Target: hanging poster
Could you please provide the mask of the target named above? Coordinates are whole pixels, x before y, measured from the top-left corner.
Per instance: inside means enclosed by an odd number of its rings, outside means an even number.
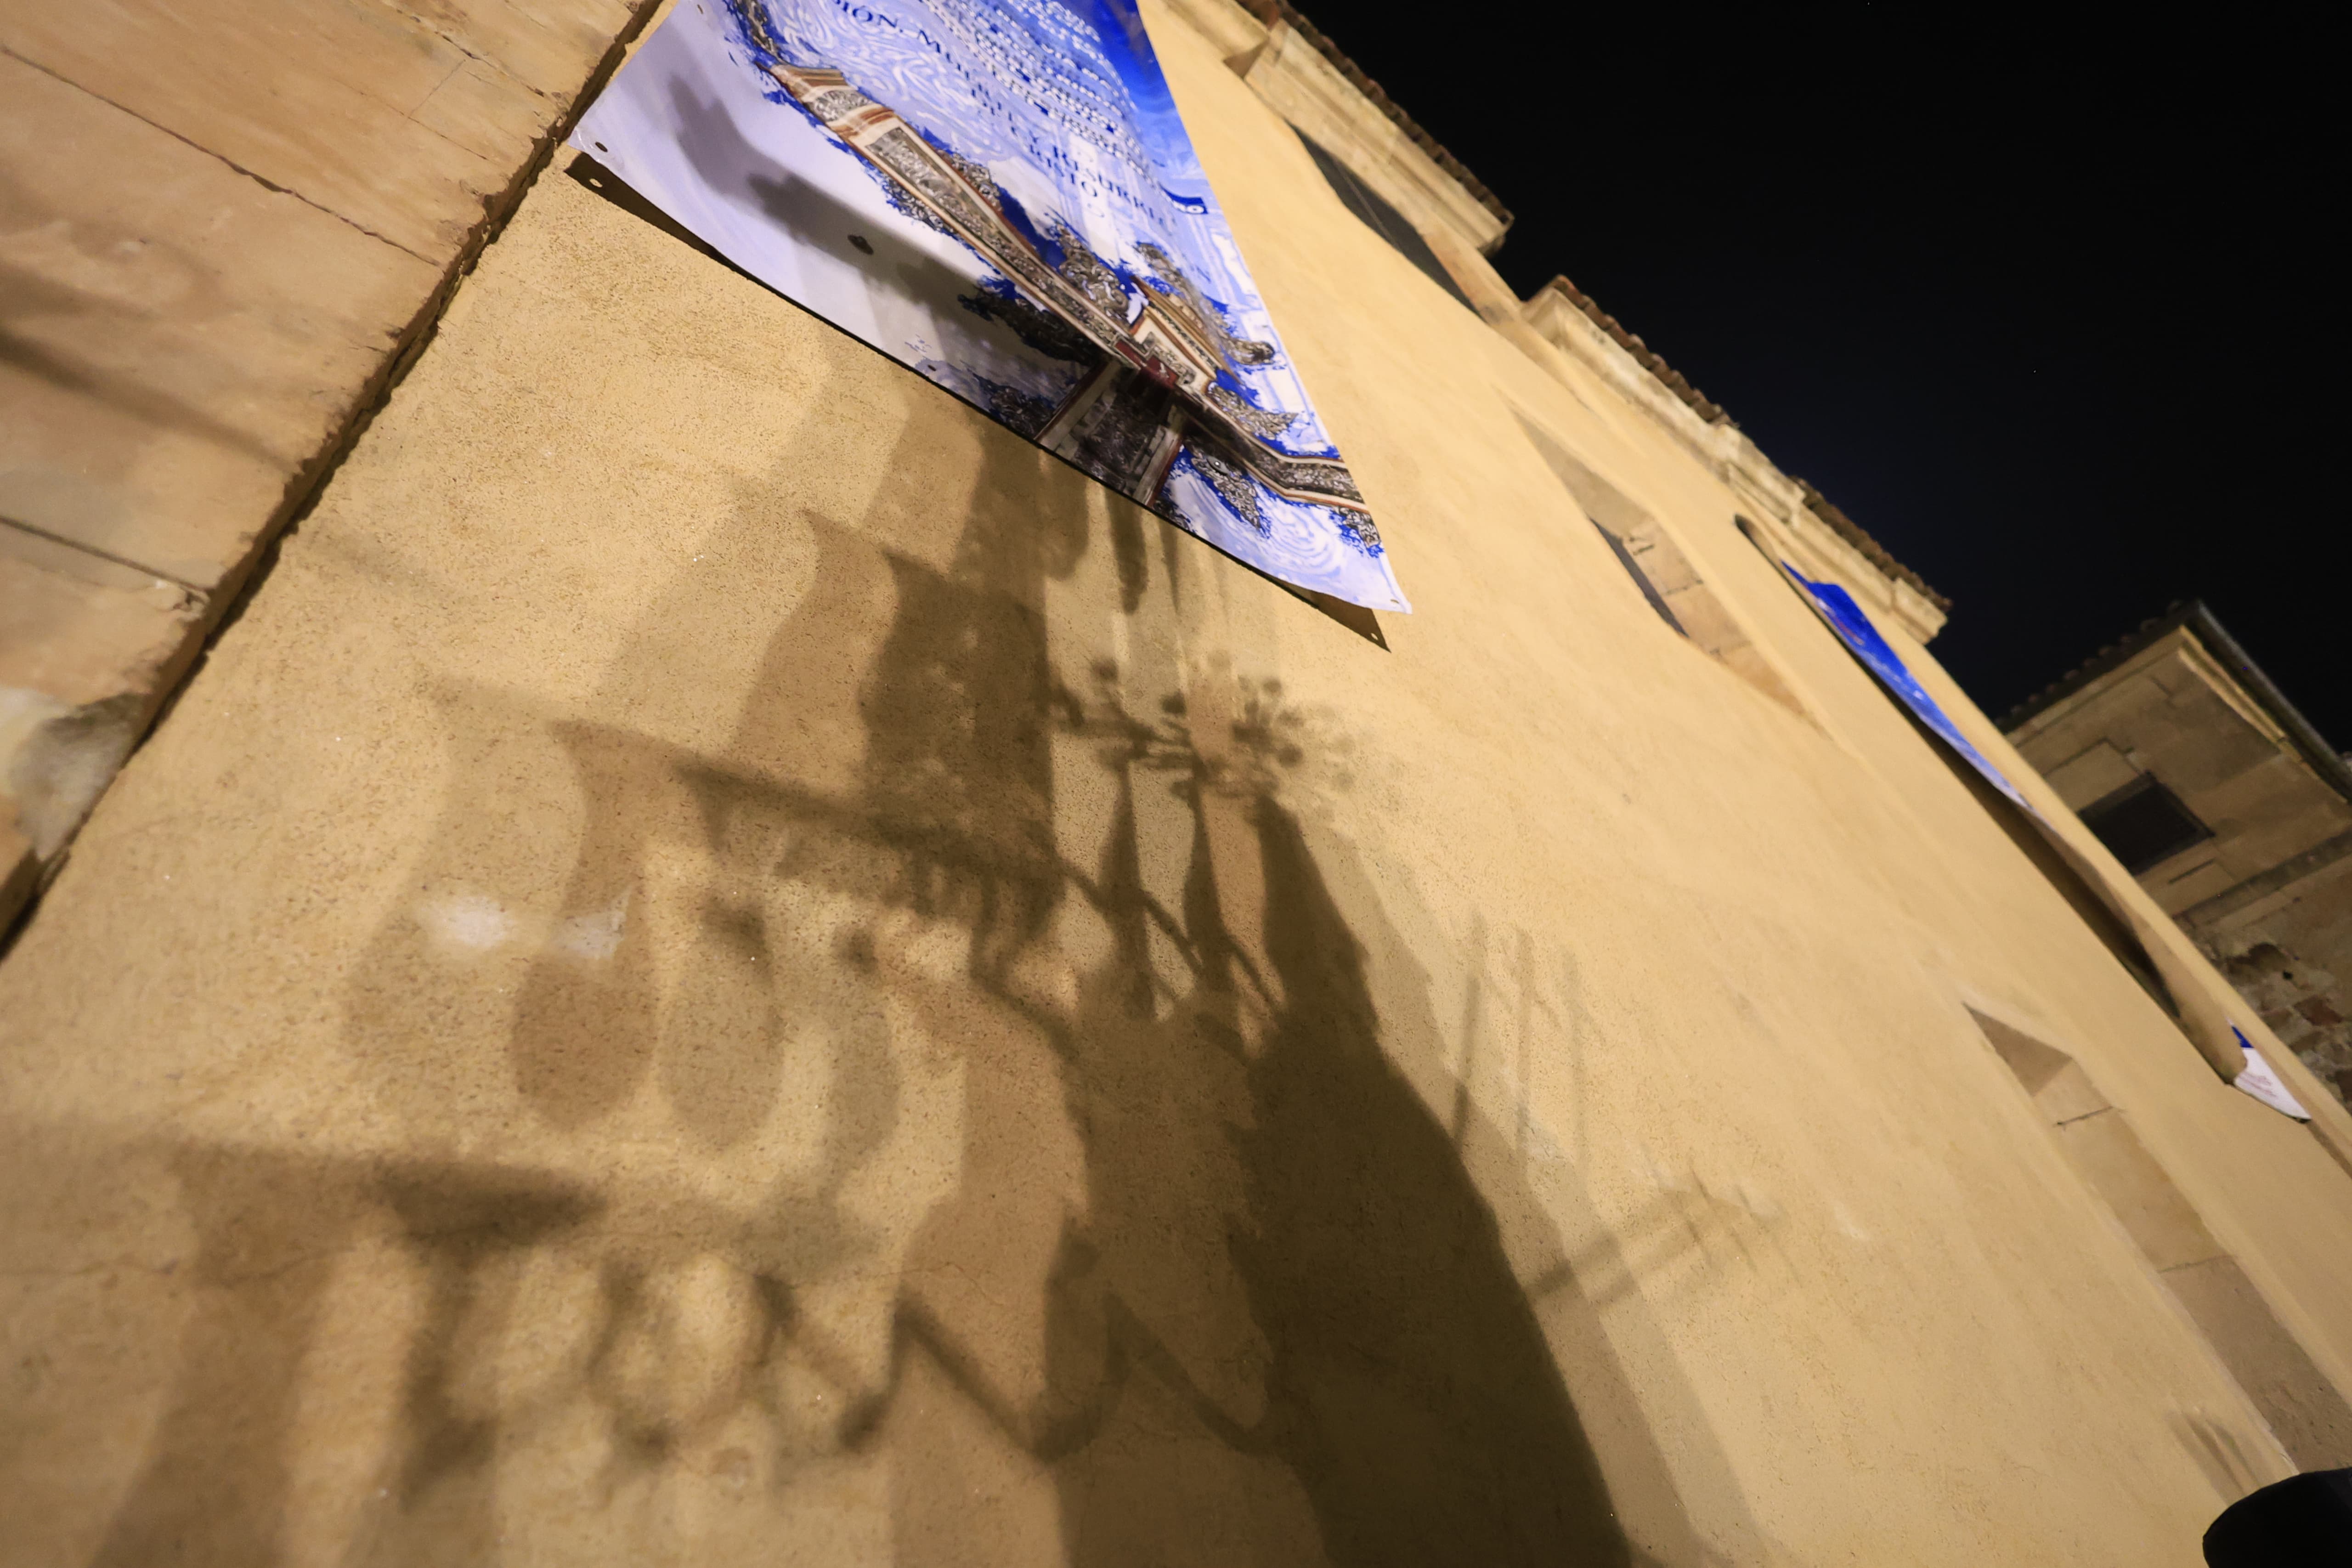
[[[1806,595],[1819,613],[1858,659],[1923,723],[1979,773],[1988,782],[2038,822],[2041,815],[1989,760],[1966,738],[1886,641],[1845,588],[1832,582],[1809,580],[1784,561],[1780,564]]]
[[[582,119],[571,142],[736,266],[1189,531],[1281,580],[1375,609],[1407,610],[1370,514],[1282,347],[1185,132],[1132,0],[680,0]]]

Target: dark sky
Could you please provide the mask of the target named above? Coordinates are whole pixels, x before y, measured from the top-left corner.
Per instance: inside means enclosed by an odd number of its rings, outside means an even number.
[[[1463,7],[1459,26],[1432,26],[1429,7],[1341,9],[1328,3],[1307,13],[1517,215],[1496,264],[1522,296],[1563,271],[1726,409],[1785,471],[1806,478],[1957,605],[1935,651],[1995,716],[2178,599],[2200,596],[2336,748],[2352,747],[2340,483],[2341,242],[2326,239],[2343,187],[2340,83],[2324,79],[2323,44],[2252,11],[2192,13],[2194,27],[2165,33],[2158,12],[2117,13],[2112,30],[2050,33],[2033,20],[1919,22],[1866,7],[1832,18],[1672,7],[1546,7],[1523,14]]]

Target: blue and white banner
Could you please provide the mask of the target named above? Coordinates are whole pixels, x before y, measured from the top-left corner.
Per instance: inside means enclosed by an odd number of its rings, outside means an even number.
[[[1370,608],[1406,610],[1375,524],[1279,342],[1176,110],[1132,0],[681,0],[583,118],[571,142],[738,267],[1147,507],[1270,575]]]
[[[1810,580],[1784,561],[1781,565],[1845,645],[1914,715],[1970,764],[1997,789],[2038,822],[2041,816],[2014,785],[1967,739],[1890,646],[1845,588],[1833,582]]]

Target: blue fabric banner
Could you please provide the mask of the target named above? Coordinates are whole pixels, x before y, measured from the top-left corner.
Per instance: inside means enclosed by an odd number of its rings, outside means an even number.
[[[1782,561],[1783,570],[1801,586],[1823,618],[1861,661],[1924,724],[1940,737],[2001,793],[2034,818],[2040,814],[2001,773],[1974,747],[1906,667],[1845,588],[1834,583],[1811,581]]]

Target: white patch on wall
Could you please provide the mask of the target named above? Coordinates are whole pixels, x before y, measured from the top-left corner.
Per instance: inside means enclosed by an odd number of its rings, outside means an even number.
[[[417,921],[440,945],[467,954],[485,953],[507,943],[515,937],[517,919],[495,900],[482,894],[467,892],[444,895],[422,901],[415,911]]]
[[[420,900],[412,914],[438,947],[453,956],[474,958],[508,946],[519,945],[593,962],[608,961],[616,953],[623,937],[629,898],[625,893],[611,909],[565,919],[549,928],[543,916],[512,910],[493,897],[478,891],[455,891]]]

